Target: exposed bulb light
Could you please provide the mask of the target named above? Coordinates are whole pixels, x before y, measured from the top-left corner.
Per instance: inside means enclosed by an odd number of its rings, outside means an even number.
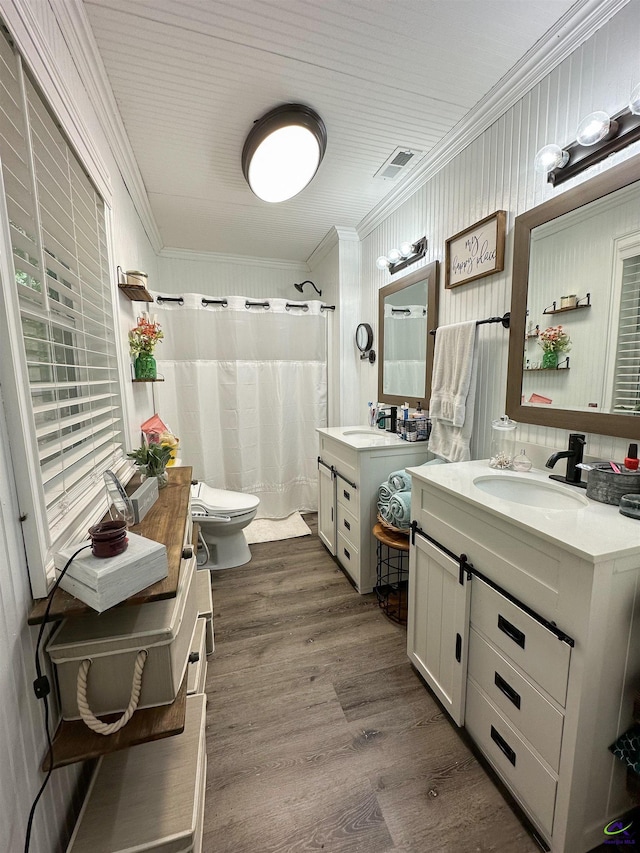
[[[297,104],[285,104],[269,112],[256,122],[246,139],[242,154],[242,165],[244,176],[253,192],[264,201],[275,203],[292,198],[305,188],[315,175],[325,153],[327,139],[326,128],[320,116],[308,107]]]
[[[376,268],[383,270],[389,268],[390,262],[386,256],[379,256],[376,260]]]
[[[556,144],[548,144],[539,150],[535,156],[534,165],[535,171],[541,174],[546,174],[555,169],[564,167],[569,160],[569,153]]]
[[[413,244],[405,241],[400,244],[400,252],[403,258],[409,257],[413,251]]]
[[[415,262],[426,255],[427,243],[426,237],[423,237],[413,243],[404,240],[400,245],[400,249],[394,248],[388,251],[387,255],[378,257],[376,261],[376,267],[381,270],[388,269],[391,274],[398,271]]]
[[[387,257],[388,261],[392,264],[398,263],[402,258],[402,254],[397,248],[393,248],[388,252]]]
[[[590,146],[602,141],[617,130],[617,122],[611,120],[608,114],[602,111],[596,111],[585,117],[580,123],[577,130],[576,137],[578,143],[584,146]]]
[[[630,111],[634,115],[640,115],[640,84],[638,84],[633,90],[630,96],[628,107]]]

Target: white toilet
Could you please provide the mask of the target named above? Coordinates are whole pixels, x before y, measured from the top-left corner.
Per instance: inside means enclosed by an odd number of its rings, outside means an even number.
[[[193,520],[200,525],[200,535],[208,551],[206,564],[199,563],[199,568],[217,570],[239,566],[251,561],[251,554],[243,530],[255,517],[260,501],[256,496],[237,492],[213,488],[201,482],[191,486],[191,512]]]

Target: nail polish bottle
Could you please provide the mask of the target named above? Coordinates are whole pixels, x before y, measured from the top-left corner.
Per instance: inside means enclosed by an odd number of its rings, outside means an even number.
[[[628,449],[627,455],[624,461],[625,468],[630,471],[636,471],[639,465],[638,452],[638,447],[637,443],[630,443]]]

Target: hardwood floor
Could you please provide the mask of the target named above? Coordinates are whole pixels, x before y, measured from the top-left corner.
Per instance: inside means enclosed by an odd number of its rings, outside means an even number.
[[[207,783],[203,847],[204,853],[294,853],[323,850],[327,853],[486,853],[534,853],[539,849],[501,793],[406,659],[406,630],[392,623],[380,610],[374,595],[358,595],[316,537],[315,514],[306,516],[313,536],[250,546],[254,557],[248,566],[212,573],[216,651],[210,656],[207,680]]]

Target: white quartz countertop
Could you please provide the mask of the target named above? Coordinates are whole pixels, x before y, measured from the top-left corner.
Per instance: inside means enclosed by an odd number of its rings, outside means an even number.
[[[333,439],[357,451],[381,449],[387,449],[391,447],[414,448],[422,448],[426,450],[428,446],[426,442],[408,442],[400,438],[397,434],[378,429],[360,425],[361,426],[315,428],[318,433]]]
[[[496,470],[489,467],[488,459],[468,462],[431,466],[408,467],[407,471],[413,476],[496,516],[504,518],[518,527],[532,532],[584,558],[599,561],[636,555],[640,555],[640,521],[621,515],[617,506],[605,504],[586,498],[585,490],[549,481],[548,472],[534,469],[526,473]],[[568,509],[550,509],[544,506],[531,506],[498,497],[481,490],[473,481],[487,476],[536,481],[544,485],[551,483],[559,489],[579,494],[587,502],[586,506],[577,505]]]

